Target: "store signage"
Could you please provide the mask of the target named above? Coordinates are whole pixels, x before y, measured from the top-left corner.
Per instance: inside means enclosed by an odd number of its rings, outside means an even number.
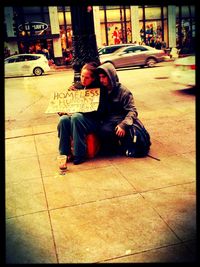
[[[25,31],[40,32],[46,30],[48,27],[49,26],[45,23],[41,22],[27,22],[23,24],[20,24],[18,27],[19,31]]]

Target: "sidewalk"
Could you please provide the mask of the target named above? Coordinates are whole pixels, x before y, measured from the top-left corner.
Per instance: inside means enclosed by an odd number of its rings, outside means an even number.
[[[78,263],[161,262],[195,262],[196,218],[196,177],[194,113],[194,104],[185,104],[183,100],[181,107],[178,102],[176,108],[166,115],[164,110],[159,114],[155,114],[155,120],[147,125],[151,135],[152,143],[150,153],[151,157],[133,159],[119,156],[92,159],[80,165],[68,164],[68,170],[66,175],[62,176],[58,174],[56,159],[58,152],[58,140],[55,124],[41,125],[14,130],[6,131],[6,243],[7,263]],[[168,117],[163,121],[162,117]]]
[[[71,70],[72,69],[72,65],[61,65],[59,66],[54,64],[50,66],[52,72],[53,71],[67,70]]]

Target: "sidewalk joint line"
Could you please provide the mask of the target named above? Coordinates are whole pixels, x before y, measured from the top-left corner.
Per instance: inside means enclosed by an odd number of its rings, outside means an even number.
[[[40,135],[51,133],[57,132],[55,131],[49,131],[49,132],[35,133],[24,135],[9,137],[4,138],[7,139],[13,139],[17,138],[26,137]]]
[[[148,154],[147,157],[149,157],[158,161],[160,161],[160,159],[155,157]]]

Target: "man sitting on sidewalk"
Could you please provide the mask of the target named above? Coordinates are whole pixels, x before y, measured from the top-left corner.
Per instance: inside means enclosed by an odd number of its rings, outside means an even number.
[[[119,150],[117,149],[119,142],[119,140],[125,136],[127,127],[133,124],[134,120],[137,120],[138,113],[134,103],[134,99],[132,93],[124,86],[120,83],[118,78],[117,73],[113,65],[109,63],[105,63],[97,68],[101,85],[101,89],[103,93],[104,97],[104,115],[100,129],[98,133],[100,137],[102,149],[107,152],[116,152]]]

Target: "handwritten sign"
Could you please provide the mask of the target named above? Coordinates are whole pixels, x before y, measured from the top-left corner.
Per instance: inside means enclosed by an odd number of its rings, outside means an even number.
[[[95,111],[98,109],[100,94],[100,89],[98,88],[93,88],[91,89],[77,90],[73,91],[73,90],[68,91],[54,92],[50,100],[49,104],[45,113],[54,113],[63,112],[67,113],[84,112],[88,112]]]

